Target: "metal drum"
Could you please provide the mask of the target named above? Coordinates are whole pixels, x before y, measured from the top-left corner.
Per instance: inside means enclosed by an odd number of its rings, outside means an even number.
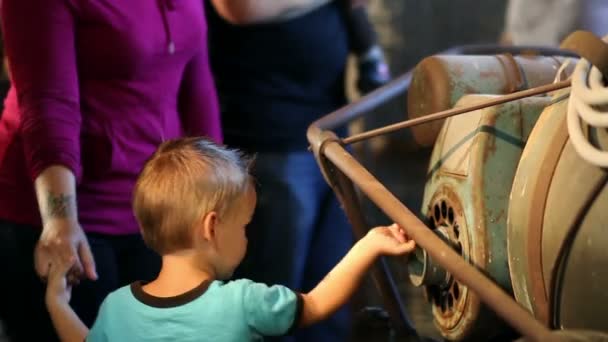
[[[600,330],[608,333],[608,254],[605,249],[608,244],[608,200],[607,171],[584,161],[575,151],[569,140],[566,122],[566,113],[568,101],[564,96],[569,91],[564,91],[554,96],[563,100],[549,107],[544,111],[529,138],[518,167],[513,185],[508,216],[508,247],[509,267],[516,299],[539,319],[557,328]],[[597,145],[607,151],[608,143],[608,131],[593,129],[588,132]]]
[[[467,94],[505,94],[553,82],[557,72],[565,59],[561,57],[515,56],[505,54],[492,56],[437,55],[425,58],[415,68],[408,94],[407,108],[409,118],[415,118],[452,108],[461,97]],[[433,146],[444,120],[441,120],[413,127],[412,133],[417,144],[421,146]],[[575,63],[571,63],[565,71],[569,76]]]
[[[432,154],[423,201],[422,213],[428,218],[428,226],[449,243],[468,261],[481,269],[507,291],[512,292],[508,265],[506,240],[509,197],[515,172],[525,143],[541,112],[550,102],[550,97],[532,97],[448,118],[440,132]],[[408,263],[411,282],[418,286],[424,286],[426,295],[431,304],[436,326],[444,337],[450,340],[487,339],[504,330],[501,322],[482,305],[478,296],[436,266],[424,251],[418,250]],[[457,106],[464,106],[492,98],[494,95],[467,95],[458,101]]]

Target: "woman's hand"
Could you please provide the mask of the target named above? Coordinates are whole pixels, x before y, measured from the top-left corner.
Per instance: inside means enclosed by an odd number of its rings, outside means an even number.
[[[42,279],[47,279],[51,260],[58,257],[68,260],[74,260],[73,266],[68,275],[68,281],[72,284],[85,277],[92,280],[97,280],[95,264],[87,239],[79,223],[77,211],[75,177],[71,170],[61,165],[54,165],[45,169],[35,180],[35,187],[43,225],[42,232],[34,252],[34,262],[36,271]]]
[[[62,260],[73,260],[73,264],[68,275],[68,279],[70,283],[77,283],[79,279],[86,278],[93,280],[97,279],[95,264],[87,239],[80,225],[76,220],[69,218],[55,218],[45,222],[42,233],[35,250],[35,267],[39,276],[44,279],[48,277],[49,269],[51,261],[58,258]]]

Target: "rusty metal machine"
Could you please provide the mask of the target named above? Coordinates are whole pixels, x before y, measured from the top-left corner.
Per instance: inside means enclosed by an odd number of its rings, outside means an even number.
[[[410,118],[416,118],[451,108],[455,105],[461,97],[467,94],[506,94],[547,84],[552,82],[558,69],[566,59],[560,56],[514,56],[510,54],[500,54],[498,55],[440,55],[428,57],[421,61],[416,67],[413,72],[411,84],[408,90],[407,111]],[[415,140],[420,146],[433,146],[444,121],[438,120],[412,127],[412,133]]]
[[[558,340],[566,335],[552,333],[547,329],[595,331],[580,336],[593,336],[596,341],[608,341],[608,232],[608,111],[608,88],[605,84],[608,74],[608,45],[587,33],[578,32],[564,42],[564,47],[573,49],[584,58],[580,60],[560,57],[488,56],[433,56],[422,61],[414,71],[408,95],[408,108],[410,120],[342,139],[325,130],[359,116],[387,99],[399,94],[411,80],[407,76],[314,123],[309,130],[308,137],[324,175],[344,205],[356,233],[363,234],[365,225],[354,190],[355,185],[396,222],[404,226],[420,247],[407,263],[411,283],[424,288],[437,328],[447,340],[462,341],[490,340],[509,326],[534,341]],[[415,216],[343,149],[343,145],[407,127],[414,127],[414,137],[420,145],[434,145],[427,176],[421,219]],[[397,320],[400,314],[398,295],[391,293],[390,275],[377,268],[374,274],[391,315]]]
[[[509,266],[515,298],[539,319],[549,325],[565,328],[581,328],[608,331],[608,294],[605,289],[608,284],[608,252],[608,236],[605,230],[608,225],[608,173],[606,169],[581,157],[572,141],[567,127],[568,107],[574,99],[563,99],[567,93],[556,93],[553,98],[563,100],[545,109],[531,134],[518,165],[510,195],[507,223],[507,245]],[[588,130],[590,136],[605,150],[608,143],[608,133],[605,128],[594,127]]]
[[[600,265],[608,266],[608,256],[601,248],[607,246],[608,238],[601,228],[608,225],[608,213],[598,208],[608,208],[605,169],[582,160],[571,145],[566,124],[570,90],[565,90],[550,96],[527,98],[449,118],[445,122],[435,121],[433,126],[417,126],[419,143],[435,142],[424,198],[422,211],[430,227],[457,249],[463,258],[481,269],[506,291],[544,323],[566,328],[608,329],[608,293],[603,290],[608,283],[608,275]],[[447,56],[427,58],[416,68],[409,93],[409,113],[422,113],[425,109],[440,110],[453,106],[466,106],[488,99],[493,95],[464,95],[507,93],[522,88],[522,84],[532,87],[553,82],[555,77],[566,77],[572,73],[575,62],[565,64],[564,58],[482,56],[478,57]],[[487,312],[477,297],[448,275],[440,280],[427,280],[416,271],[421,263],[428,269],[436,268],[424,253],[409,264],[414,285],[424,285],[433,310],[436,324],[443,336],[451,340],[474,339],[500,329],[500,321]],[[595,128],[595,140],[600,144],[608,143],[606,130]],[[568,271],[556,272],[567,265]]]
[[[551,102],[548,97],[530,97],[500,105],[483,109],[447,119],[439,135],[432,155],[424,197],[422,212],[427,219],[428,226],[453,246],[465,260],[484,270],[498,284],[510,294],[511,284],[507,259],[507,226],[509,195],[518,162],[529,135],[543,109]],[[419,262],[429,268],[432,261],[423,257],[410,261],[410,273],[415,285],[419,285],[417,278],[422,277],[421,285],[425,286],[427,297],[433,307],[433,313],[437,326],[446,338],[459,340],[466,336],[487,336],[497,329],[493,315],[485,310],[476,295],[448,274],[440,280],[429,279],[415,270]],[[457,106],[464,106],[493,97],[492,95],[467,95],[457,102]]]

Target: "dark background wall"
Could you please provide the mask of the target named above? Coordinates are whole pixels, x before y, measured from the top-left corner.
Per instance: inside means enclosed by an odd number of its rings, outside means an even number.
[[[503,29],[506,4],[506,0],[370,0],[369,7],[370,16],[377,30],[381,44],[387,56],[393,75],[399,75],[406,72],[412,68],[423,58],[455,46],[469,44],[492,44],[498,41]],[[372,128],[405,119],[405,98],[399,98],[378,111],[372,120],[367,120],[367,128]],[[407,142],[408,136],[407,132],[392,137],[402,142]],[[350,94],[354,94],[351,87]]]
[[[497,44],[503,29],[507,0],[370,0],[369,13],[378,33],[381,45],[387,57],[393,75],[398,76],[412,69],[423,58],[455,46],[470,44]],[[407,129],[388,135],[373,139],[354,148],[363,161],[371,168],[378,171],[380,177],[387,176],[397,189],[396,193],[406,204],[417,210],[421,199],[427,158],[431,150],[420,150],[413,142]],[[351,131],[355,132],[383,126],[407,119],[406,106],[406,95],[397,97],[376,110],[365,118],[351,125]],[[355,99],[359,96],[352,86],[352,79],[356,78],[356,70],[352,62],[349,69],[348,92],[351,98]],[[397,162],[407,162],[407,165],[391,165]]]
[[[397,72],[403,72],[414,66],[421,58],[456,45],[478,43],[493,43],[497,41],[503,28],[506,0],[372,0],[369,7],[370,13],[380,35],[381,42],[389,56],[393,69]]]

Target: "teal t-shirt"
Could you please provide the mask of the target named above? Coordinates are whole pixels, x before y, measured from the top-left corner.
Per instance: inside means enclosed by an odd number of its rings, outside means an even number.
[[[97,318],[86,340],[94,342],[103,341],[212,341],[217,342],[262,340],[264,336],[275,336],[285,334],[298,323],[301,306],[300,295],[286,287],[277,285],[271,287],[244,279],[225,283],[221,281],[205,282],[193,290],[175,297],[163,298],[151,296],[143,291],[139,282],[121,288],[110,294],[102,304]]]

